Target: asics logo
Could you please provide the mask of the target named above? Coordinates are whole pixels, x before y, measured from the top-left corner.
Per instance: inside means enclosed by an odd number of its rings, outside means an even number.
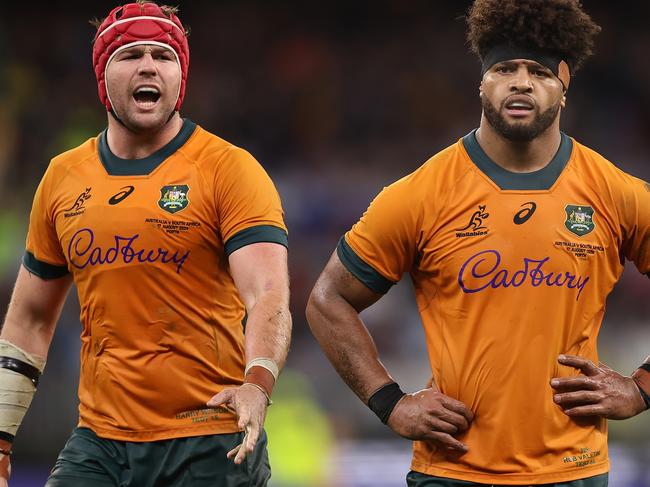
[[[532,216],[536,209],[536,203],[531,201],[523,204],[522,207],[525,207],[514,215],[513,222],[518,225],[520,225],[526,222]]]
[[[113,196],[107,202],[111,205],[115,205],[119,203],[129,196],[134,190],[134,186],[128,186],[121,188],[121,191]]]

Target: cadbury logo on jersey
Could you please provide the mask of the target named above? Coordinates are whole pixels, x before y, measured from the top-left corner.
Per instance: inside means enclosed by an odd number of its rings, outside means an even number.
[[[458,282],[463,292],[470,294],[480,292],[490,288],[495,289],[513,287],[517,288],[529,283],[532,287],[539,287],[543,285],[549,287],[565,287],[569,289],[578,289],[576,300],[578,300],[590,277],[577,276],[569,272],[560,272],[548,271],[543,267],[550,262],[550,256],[539,259],[524,258],[521,267],[515,271],[504,268],[500,266],[502,259],[501,254],[496,250],[484,250],[472,256],[461,266],[458,276]]]
[[[134,244],[139,239],[139,234],[129,237],[114,235],[114,244],[107,247],[93,246],[95,239],[94,232],[88,227],[77,231],[70,240],[67,251],[68,260],[72,266],[78,269],[84,269],[89,266],[112,264],[119,260],[124,264],[153,263],[176,264],[176,273],[180,274],[182,268],[190,253],[189,249],[183,253],[177,250],[173,251],[158,247],[156,250],[149,249],[137,249]]]

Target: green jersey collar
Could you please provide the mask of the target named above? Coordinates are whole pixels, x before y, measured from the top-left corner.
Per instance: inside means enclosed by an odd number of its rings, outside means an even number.
[[[106,129],[99,136],[99,157],[108,174],[112,176],[142,176],[150,174],[155,169],[164,161],[184,145],[194,132],[196,127],[195,123],[188,119],[184,119],[182,128],[176,136],[167,144],[146,158],[140,159],[123,159],[118,157],[112,153],[107,142]]]
[[[558,150],[551,162],[541,169],[530,173],[517,173],[509,171],[492,161],[477,141],[475,129],[463,138],[462,142],[472,162],[502,190],[547,190],[551,188],[567,165],[573,149],[573,140],[561,131],[561,142]]]

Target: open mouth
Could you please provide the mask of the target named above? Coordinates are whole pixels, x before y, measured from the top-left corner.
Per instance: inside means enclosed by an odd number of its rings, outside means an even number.
[[[136,103],[141,106],[146,107],[151,107],[155,105],[160,98],[160,93],[157,88],[151,87],[141,87],[134,92],[133,97]]]
[[[529,101],[520,99],[509,101],[505,106],[508,113],[514,116],[524,116],[528,114],[533,111],[535,107],[533,103]]]

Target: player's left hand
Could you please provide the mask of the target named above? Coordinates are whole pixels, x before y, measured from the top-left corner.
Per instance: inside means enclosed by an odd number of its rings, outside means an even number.
[[[238,427],[245,432],[242,443],[227,453],[227,458],[234,459],[235,464],[241,464],[249,453],[252,453],[254,449],[264,424],[265,417],[268,404],[268,398],[263,392],[256,387],[245,383],[238,387],[225,389],[211,398],[206,404],[210,407],[225,406],[235,411],[238,417]]]
[[[572,417],[591,416],[599,416],[611,419],[625,419],[636,415],[645,410],[646,406],[635,382],[631,377],[624,376],[601,363],[597,366],[591,361],[582,357],[571,355],[560,355],[557,360],[561,364],[579,369],[583,374],[573,377],[552,378],[550,385],[555,390],[554,402],[560,406],[565,414]]]

